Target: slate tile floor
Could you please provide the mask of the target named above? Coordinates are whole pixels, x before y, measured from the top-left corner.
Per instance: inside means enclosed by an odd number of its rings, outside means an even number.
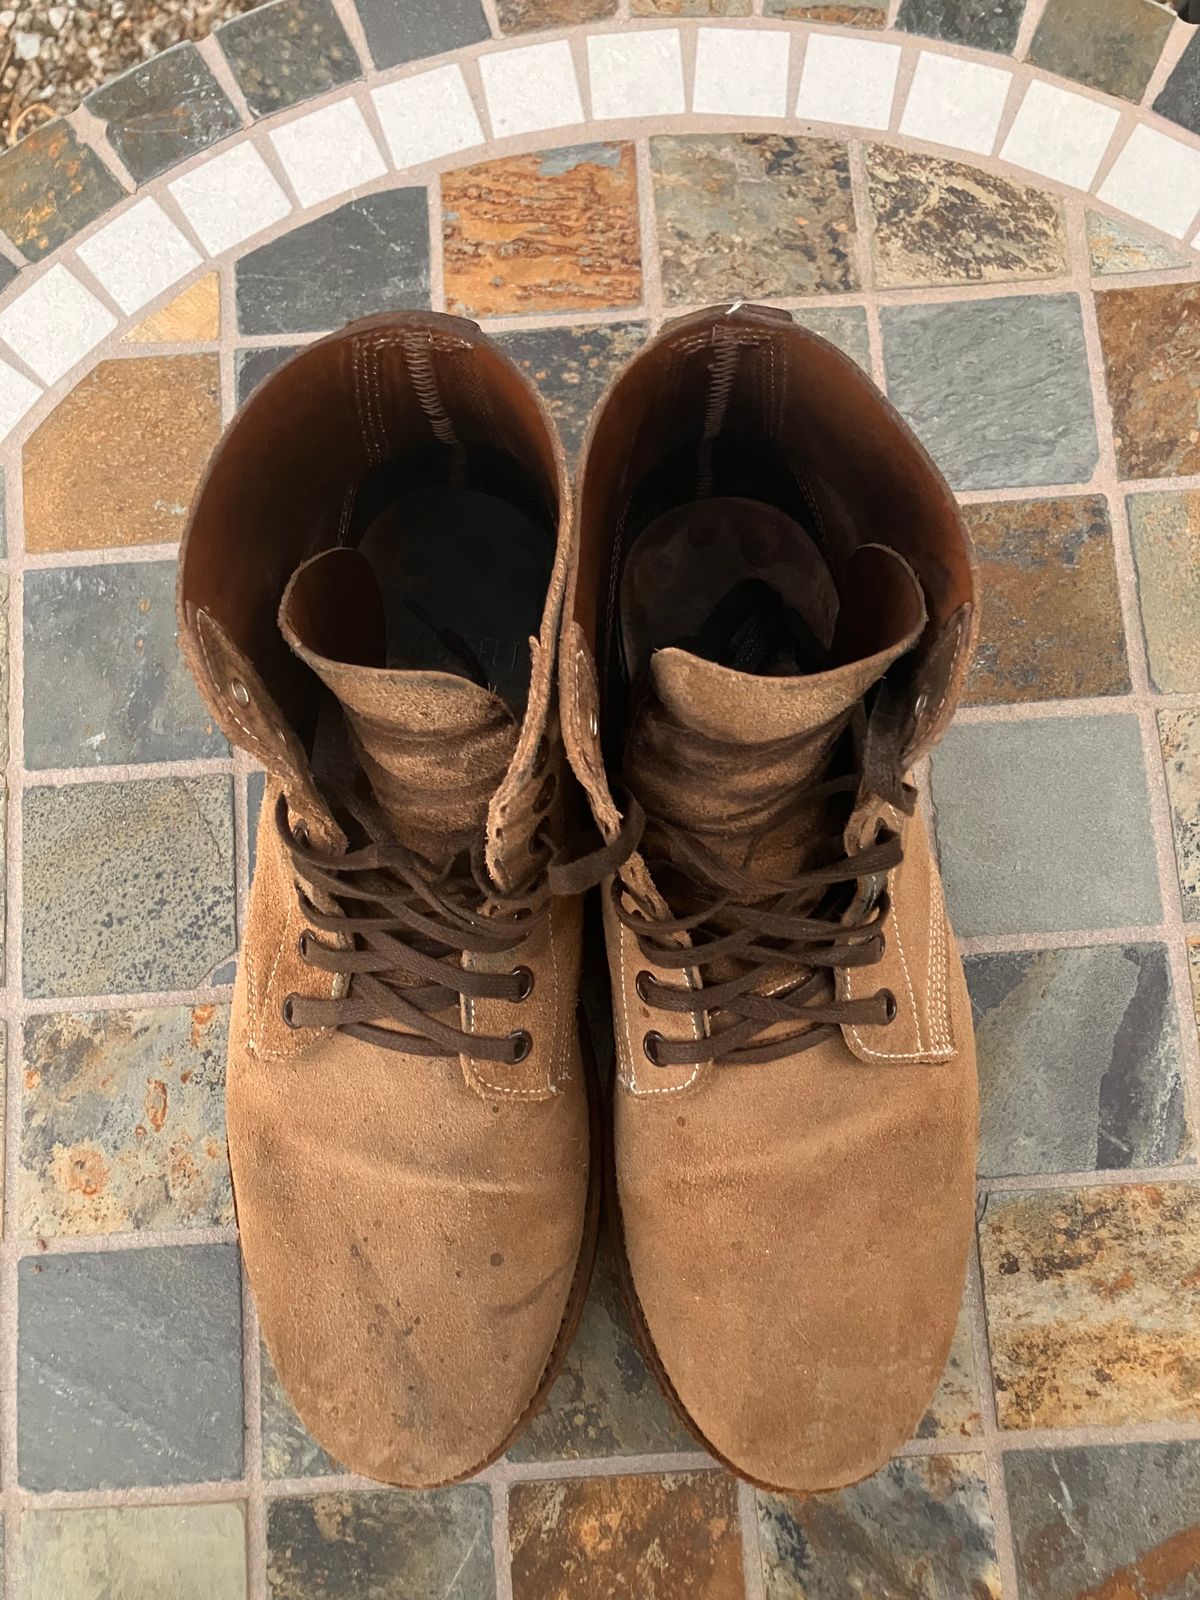
[[[9,1336],[0,1509],[14,1600],[577,1600],[1119,1600],[1195,1600],[1200,1587],[1200,1184],[1193,1158],[1200,1096],[1200,665],[1194,624],[1200,521],[1195,409],[1198,275],[1160,242],[1025,184],[934,157],[830,138],[713,132],[576,144],[496,159],[485,149],[434,184],[362,194],[192,285],[122,336],[3,467],[11,675],[8,1178],[3,1309]],[[609,376],[678,307],[742,293],[785,303],[876,375],[920,429],[964,501],[987,591],[979,657],[957,725],[934,761],[930,796],[978,1025],[983,1103],[979,1245],[945,1377],[913,1443],[866,1485],[798,1502],[741,1487],[705,1459],[660,1396],[635,1350],[605,1258],[564,1374],[529,1431],[480,1482],[412,1497],[348,1478],[303,1430],[272,1371],[238,1270],[220,1104],[229,988],[263,792],[261,775],[220,742],[190,688],[173,641],[170,571],[186,508],[221,422],[296,345],[362,309],[436,303],[479,314],[546,394],[572,451]],[[1022,6],[904,0],[905,27],[1009,34]],[[424,12],[363,1],[359,10],[378,60],[419,54]],[[639,0],[638,14],[746,14],[738,0]],[[531,0],[499,10],[513,32],[546,26],[556,7]],[[299,100],[314,88],[286,59],[263,95]],[[251,75],[259,48],[250,29],[221,45]],[[473,37],[477,10],[464,2],[440,22]],[[304,3],[296,27],[323,27],[332,12]]]

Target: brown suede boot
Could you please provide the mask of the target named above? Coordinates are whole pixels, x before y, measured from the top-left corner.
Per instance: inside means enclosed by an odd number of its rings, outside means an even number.
[[[550,682],[570,549],[570,508],[561,449],[533,390],[473,324],[443,316],[398,313],[361,322],[304,350],[257,391],[226,433],[200,490],[180,561],[181,632],[196,681],[226,735],[266,767],[268,776],[232,1019],[227,1094],[229,1139],[241,1240],[267,1347],[300,1416],[329,1453],[352,1470],[407,1487],[438,1484],[474,1473],[503,1450],[551,1384],[585,1296],[599,1213],[588,1094],[575,1021],[580,940],[578,898],[558,896],[563,761]]]
[[[849,1484],[878,1468],[915,1430],[939,1380],[954,1328],[973,1225],[977,1095],[970,1008],[910,770],[944,731],[969,662],[976,610],[970,551],[949,489],[913,435],[856,365],[778,311],[741,306],[677,321],[618,377],[594,419],[579,482],[579,575],[567,598],[560,669],[567,752],[606,834],[644,813],[642,848],[607,886],[605,903],[617,1042],[613,1169],[632,1311],[659,1376],[698,1439],[743,1476],[770,1487],[802,1492]]]

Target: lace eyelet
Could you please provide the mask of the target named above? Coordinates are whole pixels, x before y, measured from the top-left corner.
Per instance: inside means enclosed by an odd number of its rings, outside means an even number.
[[[535,984],[534,973],[526,966],[522,965],[515,968],[512,976],[518,981],[518,991],[516,997],[518,1003],[526,1001],[533,992]]]
[[[885,1009],[885,1026],[894,1022],[898,1014],[898,1004],[894,994],[889,988],[881,991],[878,997],[883,1000]]]
[[[654,982],[653,975],[647,970],[643,969],[636,974],[635,983],[635,988],[638,998],[648,1006],[653,1004],[652,996],[649,992],[649,985]]]
[[[286,996],[281,1005],[281,1017],[285,1025],[290,1029],[297,1030],[299,1025],[294,1018],[294,1003],[299,997],[293,993]]]
[[[545,812],[551,804],[557,788],[557,777],[556,773],[550,773],[544,780],[534,802],[534,811],[539,814]]]
[[[515,1065],[525,1060],[532,1050],[533,1042],[531,1034],[526,1030],[514,1030],[507,1038],[513,1049],[512,1061]]]
[[[308,942],[310,935],[310,930],[305,929],[301,932],[297,940],[297,953],[303,961],[307,962],[308,958]]]
[[[292,837],[301,848],[307,849],[311,843],[308,827],[304,820],[298,818],[291,826]]]
[[[659,1045],[664,1042],[663,1035],[654,1029],[645,1034],[642,1043],[643,1053],[650,1064],[660,1068],[663,1064],[658,1052]]]
[[[534,757],[532,770],[535,774],[540,772],[545,768],[550,752],[550,741],[544,733],[540,738]]]

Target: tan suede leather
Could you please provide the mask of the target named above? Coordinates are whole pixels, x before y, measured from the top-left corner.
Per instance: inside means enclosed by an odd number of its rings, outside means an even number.
[[[287,841],[302,834],[332,859],[348,846],[319,749],[331,713],[343,731],[346,770],[371,793],[391,839],[435,865],[452,855],[450,837],[476,829],[496,896],[527,873],[535,829],[562,839],[561,748],[550,678],[571,547],[570,500],[560,447],[538,399],[513,366],[468,322],[414,312],[370,319],[310,346],[264,383],[228,429],[199,492],[180,559],[180,633],[198,685],[227,736],[267,768],[268,777],[232,1017],[227,1092],[229,1142],[241,1241],[265,1342],[299,1415],[328,1453],[354,1471],[404,1486],[429,1486],[472,1474],[502,1451],[552,1382],[585,1296],[599,1210],[593,1115],[575,1020],[580,938],[577,904],[552,901],[518,947],[470,961],[499,974],[527,966],[533,989],[525,999],[464,999],[437,1019],[481,1040],[526,1029],[533,1043],[514,1063],[385,1047],[338,1025],[289,1025],[289,1006],[345,997],[355,980],[305,959],[306,879]],[[544,518],[553,562],[523,712],[514,714],[492,691],[452,672],[392,669],[383,658],[383,608],[368,561],[354,548],[356,499],[380,469],[406,479],[410,461],[422,484],[515,472]]]
[[[613,1109],[612,1176],[633,1316],[661,1381],[697,1437],[746,1478],[795,1493],[846,1485],[878,1469],[915,1430],[939,1380],[953,1334],[973,1228],[977,1093],[970,1007],[924,822],[901,778],[928,751],[950,719],[974,640],[975,592],[970,552],[949,490],[918,442],[857,366],[779,312],[743,307],[691,316],[672,325],[617,378],[593,420],[579,479],[579,570],[565,603],[561,664],[562,717],[569,757],[605,835],[615,838],[625,804],[612,780],[623,777],[658,829],[697,833],[716,860],[745,865],[744,818],[765,802],[811,792],[859,703],[895,749],[885,795],[862,778],[844,830],[847,853],[898,832],[903,853],[879,883],[862,878],[844,921],[878,915],[883,947],[877,962],[835,970],[827,998],[839,1017],[814,1046],[771,1059],[655,1062],[648,1034],[691,1050],[727,1026],[722,1010],[664,1010],[643,975],[696,991],[726,978],[719,957],[711,967],[657,968],[616,913],[640,905],[679,915],[638,853],[604,899],[619,1062]],[[649,517],[649,560],[665,563],[663,527],[687,526],[690,502],[711,571],[714,537],[751,550],[758,529],[764,569],[781,570],[779,517],[759,504],[789,495],[810,533],[795,548],[819,548],[841,602],[831,618],[827,580],[813,581],[812,619],[829,633],[830,667],[804,676],[755,676],[658,642],[624,682],[615,664],[637,650],[620,628],[653,609],[653,585],[621,573]],[[835,803],[815,788],[744,868],[778,881],[809,866]],[[755,995],[786,995],[802,969],[766,974]],[[752,464],[760,445],[787,473],[756,484]],[[797,1038],[796,1022],[761,1023],[762,1044]],[[708,500],[722,481],[728,500]]]

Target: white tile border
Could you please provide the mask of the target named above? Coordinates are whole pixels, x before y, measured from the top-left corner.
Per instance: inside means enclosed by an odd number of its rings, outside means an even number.
[[[350,192],[383,176],[389,169],[356,101],[345,97],[272,130],[269,136],[300,205],[311,206]]]
[[[125,209],[79,245],[76,254],[125,314],[132,315],[203,263],[203,258],[153,198],[145,197]]]
[[[698,28],[692,106],[695,113],[711,115],[785,118],[787,111],[791,35],[778,30],[704,27]]]
[[[1002,159],[1036,174],[1085,191],[1090,190],[1121,117],[1116,108],[1037,78],[1029,84],[1000,153]]]
[[[394,168],[404,169],[483,145],[485,135],[460,65],[452,64],[392,82],[372,90],[372,98]]]
[[[247,141],[217,152],[168,184],[168,188],[206,250],[214,256],[245,242],[288,215],[293,206],[256,148]]]
[[[6,362],[0,360],[0,439],[8,435],[41,398],[43,392],[40,387]]]
[[[1141,123],[1134,130],[1099,189],[1098,198],[1142,222],[1183,240],[1200,210],[1200,152]]]
[[[993,150],[1013,76],[1010,69],[939,54],[926,48],[920,52],[898,129],[911,137],[943,145],[962,153],[987,156]]]
[[[687,109],[680,34],[677,28],[635,32],[594,34],[587,39],[588,68],[593,118],[601,121],[679,115]]]
[[[800,119],[828,122],[882,131],[889,128],[901,58],[900,44],[872,39],[851,39],[836,35],[816,34],[810,37],[804,59],[795,113]]]
[[[0,338],[45,384],[54,384],[119,326],[119,319],[80,283],[61,263],[55,263],[0,312]]]
[[[497,138],[556,129],[584,122],[581,94],[570,46],[565,39],[499,50],[482,56],[479,62],[493,133]]]

